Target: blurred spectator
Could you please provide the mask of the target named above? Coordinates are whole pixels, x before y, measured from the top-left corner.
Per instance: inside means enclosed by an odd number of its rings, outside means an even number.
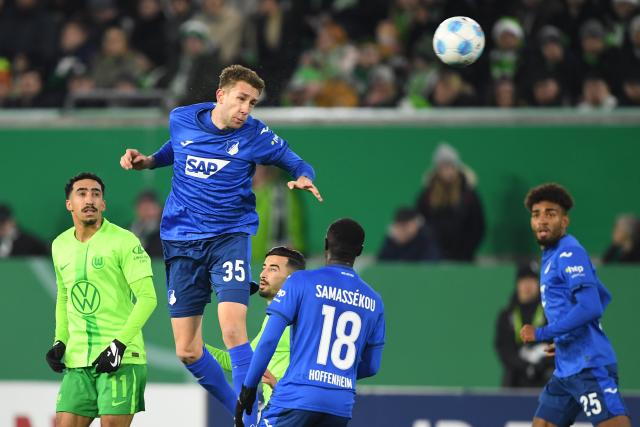
[[[628,40],[627,36],[630,20],[640,12],[639,4],[640,0],[611,0],[611,3],[613,14],[608,26],[607,43],[611,46],[618,48],[622,48]]]
[[[506,78],[516,79],[521,61],[521,49],[524,44],[524,33],[520,24],[517,20],[511,17],[503,17],[496,22],[492,31],[492,35],[495,46],[489,51],[490,73],[493,79]]]
[[[137,82],[142,77],[142,70],[138,59],[135,52],[130,49],[126,34],[121,28],[116,27],[112,27],[105,32],[101,51],[96,58],[92,68],[92,77],[97,88],[114,88],[117,82],[125,76],[133,79]]]
[[[5,204],[0,204],[0,258],[4,258],[18,256],[32,256],[49,255],[49,250],[48,245],[36,237],[26,232],[19,227],[13,215],[11,208]]]
[[[583,23],[590,19],[603,16],[605,12],[604,2],[600,0],[564,0],[563,10],[559,12],[551,19],[549,23],[557,28],[568,37],[567,43],[567,48],[577,53],[580,49],[580,29]]]
[[[605,30],[603,24],[596,19],[586,21],[581,27],[580,35],[582,50],[582,54],[579,67],[578,80],[582,85],[587,76],[595,74],[602,76],[613,91],[618,92],[618,85],[621,79],[622,70],[618,62],[620,58],[618,50],[607,46],[605,36]]]
[[[428,98],[429,103],[434,107],[466,107],[475,105],[477,101],[476,95],[474,89],[470,84],[463,80],[459,73],[448,68],[444,68],[439,71],[438,78],[432,91]]]
[[[238,61],[240,57],[244,31],[244,25],[245,21],[240,12],[231,6],[226,4],[225,0],[202,0],[202,12],[195,14],[194,19],[199,21],[206,25],[208,32],[208,38],[214,45],[219,52],[220,58],[224,64],[228,65],[230,63]]]
[[[389,230],[377,258],[382,261],[433,261],[438,259],[439,253],[433,233],[425,222],[425,221],[418,211],[412,208],[401,208],[396,211],[394,222],[390,225]]]
[[[533,39],[542,26],[550,20],[550,18],[561,11],[562,7],[559,1],[555,0],[513,0],[508,2],[509,6],[506,11],[507,14],[514,17],[521,26],[523,33],[525,39]]]
[[[382,65],[375,68],[371,74],[367,91],[360,105],[364,107],[394,107],[397,103],[398,97],[397,84],[393,70],[390,66]]]
[[[41,73],[39,70],[31,69],[18,75],[15,80],[13,93],[6,105],[8,108],[40,108],[55,107],[55,100],[44,91]]]
[[[541,387],[548,381],[554,371],[554,363],[553,358],[546,356],[544,349],[547,344],[543,343],[536,343],[522,344],[519,333],[524,324],[530,324],[537,328],[544,326],[546,321],[541,303],[539,290],[538,273],[528,265],[518,267],[516,278],[516,289],[512,295],[508,306],[499,313],[496,325],[495,347],[503,367],[502,387]]]
[[[184,22],[182,29],[182,50],[177,63],[171,64],[167,73],[168,87],[172,104],[170,107],[214,100],[216,90],[218,86],[218,78],[223,66],[217,54],[208,41],[208,30],[202,22],[195,20]]]
[[[161,8],[160,0],[137,0],[136,5],[136,12],[133,23],[134,25],[131,35],[131,45],[137,51],[143,54],[150,60],[154,67],[161,66],[166,63],[167,57],[167,45],[168,43],[166,19]]]
[[[5,57],[0,57],[0,107],[4,107],[8,103],[12,85],[11,62]]]
[[[512,108],[518,106],[516,87],[512,79],[506,78],[502,78],[495,81],[493,85],[493,100],[492,105],[501,108]]]
[[[313,105],[320,107],[358,107],[358,96],[355,88],[346,81],[339,78],[331,78],[324,81],[320,87],[318,92],[313,99]]]
[[[256,196],[256,210],[258,214],[260,226],[256,234],[252,239],[252,252],[257,253],[265,253],[274,246],[283,246],[294,247],[303,252],[306,246],[304,217],[302,202],[299,192],[290,191],[287,187],[285,179],[278,168],[258,165],[253,178],[253,189]]]
[[[125,28],[130,29],[132,25],[131,20],[123,16],[122,12],[118,7],[117,0],[88,0],[87,5],[88,13],[90,21],[89,23],[90,35],[90,43],[95,46],[101,46],[103,42],[106,31],[113,27]]]
[[[531,80],[531,93],[529,97],[529,101],[530,105],[540,107],[556,107],[565,105],[568,101],[568,95],[566,90],[554,73],[546,71],[540,71],[538,75],[533,76]]]
[[[255,32],[256,70],[268,84],[262,94],[264,98],[260,105],[278,105],[284,91],[283,83],[291,76],[298,58],[300,41],[288,36],[292,28],[291,15],[288,9],[282,6],[282,2],[275,0],[260,0],[258,10],[250,29]]]
[[[425,185],[417,199],[416,206],[434,232],[442,259],[450,260],[471,261],[482,240],[485,230],[485,223],[482,205],[479,197],[475,190],[475,174],[462,163],[456,150],[446,143],[442,143],[436,149],[433,156],[433,170],[426,175]]]
[[[615,108],[618,102],[615,96],[613,96],[605,79],[596,75],[586,77],[583,81],[583,91],[579,108],[583,110],[591,110],[595,109],[600,110],[611,110]]]
[[[58,97],[57,105],[61,105],[67,90],[68,80],[73,75],[88,73],[93,54],[93,48],[89,42],[88,32],[85,26],[81,21],[67,21],[63,26],[58,47],[58,57],[53,69],[50,79],[48,83],[50,87]]]
[[[628,36],[629,42],[623,52],[622,56],[626,62],[623,70],[621,98],[621,105],[630,106],[640,106],[640,14],[632,19],[629,25]]]
[[[181,48],[182,31],[181,30],[183,24],[191,19],[195,12],[195,6],[192,0],[170,0],[165,3],[166,17],[167,51],[167,63],[177,63]]]
[[[19,54],[25,55],[31,59],[31,66],[47,66],[54,60],[56,48],[56,27],[51,15],[47,13],[43,0],[15,0],[12,7],[7,6],[0,18],[0,53],[12,58]]]
[[[533,84],[532,80],[534,76],[547,73],[555,76],[568,101],[577,99],[580,90],[579,85],[580,82],[576,82],[577,60],[565,47],[566,42],[565,37],[558,28],[549,25],[541,28],[537,35],[537,49],[531,52],[525,61],[524,69],[526,74],[525,78],[529,87]]]
[[[135,212],[135,217],[134,221],[129,228],[139,239],[149,256],[154,257],[163,257],[162,244],[160,237],[160,224],[162,213],[162,206],[158,199],[156,193],[150,190],[140,192],[136,199]]]
[[[636,216],[632,214],[624,214],[617,217],[612,233],[612,243],[603,255],[603,263],[640,263],[640,222]]]

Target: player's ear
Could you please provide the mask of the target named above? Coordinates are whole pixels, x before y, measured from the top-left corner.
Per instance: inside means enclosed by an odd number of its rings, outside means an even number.
[[[216,91],[216,102],[220,104],[221,104],[224,102],[224,98],[225,92],[223,89],[219,88]]]
[[[570,222],[570,218],[569,218],[568,214],[565,214],[562,219],[562,224],[565,229],[569,226]]]
[[[66,209],[70,212],[72,212],[73,211],[71,203],[69,199],[67,199],[65,203],[66,207]]]

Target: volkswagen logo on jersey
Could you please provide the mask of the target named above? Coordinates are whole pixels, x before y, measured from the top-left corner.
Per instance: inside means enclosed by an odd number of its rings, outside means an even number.
[[[204,158],[188,155],[185,166],[185,175],[206,179],[213,175],[231,162],[226,160]]]

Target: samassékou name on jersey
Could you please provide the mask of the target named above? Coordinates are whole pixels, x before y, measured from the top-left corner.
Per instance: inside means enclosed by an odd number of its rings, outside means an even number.
[[[318,285],[316,285],[316,292],[315,296],[318,298],[323,298],[367,309],[371,311],[375,311],[376,304],[376,300],[366,295],[360,294],[358,290],[354,291],[349,291],[331,286],[323,285]]]
[[[309,372],[308,379],[312,381],[316,381],[325,383],[344,388],[353,389],[353,382],[351,378],[320,370],[310,369]]]

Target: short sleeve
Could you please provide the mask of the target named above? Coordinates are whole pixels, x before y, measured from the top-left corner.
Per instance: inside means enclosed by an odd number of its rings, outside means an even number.
[[[143,278],[153,276],[150,258],[142,246],[138,238],[131,234],[124,239],[121,245],[121,267],[124,276],[128,284],[135,282]]]
[[[276,163],[288,150],[288,142],[280,137],[267,126],[257,120],[257,124],[254,148],[254,159],[256,163],[261,164],[270,165]]]
[[[288,324],[292,323],[296,320],[298,311],[302,300],[303,291],[304,287],[299,273],[294,273],[287,279],[270,304],[266,311],[268,315],[277,314],[286,319]]]
[[[597,282],[590,259],[586,251],[580,247],[569,248],[563,249],[558,256],[557,261],[559,271],[571,291],[574,292],[584,286],[595,285]]]

